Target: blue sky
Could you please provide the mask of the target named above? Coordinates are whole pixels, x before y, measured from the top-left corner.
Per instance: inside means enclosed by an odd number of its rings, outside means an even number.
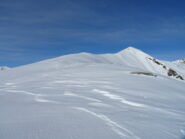
[[[181,0],[0,0],[0,65],[16,66],[30,63],[50,58],[72,53],[84,52],[99,53],[113,53],[121,50],[129,46],[133,46],[146,52],[157,58],[167,60],[173,60],[185,58],[185,1]]]

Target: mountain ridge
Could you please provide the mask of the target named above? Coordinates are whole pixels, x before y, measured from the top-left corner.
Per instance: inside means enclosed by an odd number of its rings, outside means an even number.
[[[27,65],[18,67],[18,68],[29,67],[33,70],[38,68],[42,69],[47,67],[48,69],[53,68],[53,69],[60,68],[64,68],[77,66],[90,65],[98,64],[105,65],[111,65],[120,66],[124,69],[126,68],[133,72],[150,72],[156,74],[162,75],[175,78],[176,79],[184,80],[185,72],[185,70],[181,69],[178,68],[177,64],[161,61],[151,56],[136,48],[132,47],[129,47],[125,49],[116,53],[108,54],[96,54],[86,53],[82,52],[82,53],[66,55],[46,60]]]

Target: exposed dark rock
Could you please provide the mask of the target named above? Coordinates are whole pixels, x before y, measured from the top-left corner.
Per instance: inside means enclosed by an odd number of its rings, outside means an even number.
[[[168,76],[172,76],[177,78],[178,79],[184,80],[182,76],[180,75],[175,71],[173,69],[169,69],[168,72]]]
[[[154,74],[149,72],[131,72],[131,74],[133,74],[144,75],[157,77],[158,76]]]
[[[148,59],[153,61],[155,63],[159,65],[165,66],[164,65],[155,59],[154,58],[152,59],[153,58],[148,58]]]
[[[181,76],[179,75],[175,78],[183,80],[185,79]]]
[[[184,80],[184,78],[175,71],[174,70],[169,68],[170,69],[166,68],[168,67],[166,66],[155,59],[153,58],[148,58],[148,59],[161,66],[162,66],[162,68],[166,70],[168,75],[169,76],[176,77],[178,79]],[[185,63],[185,59],[181,61],[183,62],[184,63]]]
[[[169,69],[168,72],[168,76],[177,76],[178,75],[177,72],[171,69]]]
[[[155,59],[153,59],[154,62],[159,65],[164,65]]]

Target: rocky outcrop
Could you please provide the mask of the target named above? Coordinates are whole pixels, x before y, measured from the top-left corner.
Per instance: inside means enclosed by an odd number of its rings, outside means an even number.
[[[182,76],[180,75],[175,71],[173,69],[169,69],[168,72],[168,76],[172,76],[177,78],[178,79],[184,80]]]
[[[184,78],[174,70],[170,68],[169,68],[165,65],[157,60],[153,58],[147,58],[152,61],[158,65],[160,66],[167,71],[167,75],[171,77],[174,77],[181,80],[184,80]],[[185,63],[185,60],[182,61]]]

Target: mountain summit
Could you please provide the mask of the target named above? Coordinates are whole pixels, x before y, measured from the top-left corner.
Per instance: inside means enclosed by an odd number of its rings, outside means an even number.
[[[138,55],[146,55],[144,56],[148,55],[147,56],[149,55],[140,50],[131,46],[127,47],[129,48],[123,49],[123,50],[118,52],[118,54],[124,54],[129,53],[135,55],[135,54]]]

